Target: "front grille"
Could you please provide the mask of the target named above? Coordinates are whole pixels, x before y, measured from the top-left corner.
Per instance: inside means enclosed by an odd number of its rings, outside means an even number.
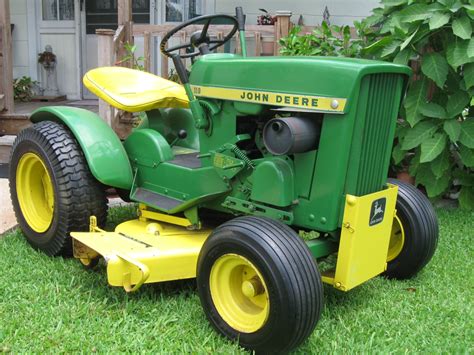
[[[358,137],[354,137],[353,146],[361,144],[356,151],[360,152],[359,159],[352,157],[359,160],[357,176],[355,187],[355,195],[360,196],[372,193],[380,190],[383,186],[387,177],[387,172],[393,140],[393,132],[400,102],[400,92],[402,88],[402,76],[395,74],[374,74],[365,77],[362,83],[361,93],[365,89],[367,93],[364,99],[365,102],[359,102],[358,112],[356,125],[361,124],[360,120],[364,121],[362,132]]]

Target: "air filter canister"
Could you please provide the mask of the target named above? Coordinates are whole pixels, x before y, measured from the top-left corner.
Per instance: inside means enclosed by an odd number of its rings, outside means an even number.
[[[267,122],[263,129],[263,141],[265,146],[269,152],[275,155],[282,155],[300,153],[315,149],[319,138],[320,130],[315,119],[304,117],[283,117],[281,118],[274,118]]]

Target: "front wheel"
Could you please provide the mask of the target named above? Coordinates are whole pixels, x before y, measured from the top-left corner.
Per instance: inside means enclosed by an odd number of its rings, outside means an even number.
[[[17,220],[27,240],[34,248],[42,251],[51,256],[60,255],[72,255],[72,245],[69,233],[73,231],[88,231],[90,215],[96,215],[99,225],[105,224],[107,209],[107,202],[104,190],[91,174],[84,156],[73,135],[63,126],[57,123],[49,121],[43,121],[21,131],[13,144],[10,162],[10,194]]]
[[[393,179],[389,179],[388,182],[398,186],[398,195],[396,205],[396,214],[393,223],[387,260],[388,265],[385,274],[388,278],[405,279],[410,278],[417,274],[431,259],[436,249],[438,238],[438,224],[436,214],[429,200],[417,189],[412,185]]]
[[[237,339],[241,346],[260,352],[286,352],[296,347],[310,335],[319,319],[323,304],[323,294],[321,277],[314,259],[305,244],[294,231],[284,224],[266,218],[254,217],[239,217],[225,223],[216,229],[204,244],[198,260],[197,280],[200,299],[205,312],[210,322],[217,331],[231,339]]]

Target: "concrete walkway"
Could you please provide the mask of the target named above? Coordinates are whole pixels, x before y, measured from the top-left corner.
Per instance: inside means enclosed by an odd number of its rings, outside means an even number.
[[[17,224],[10,198],[8,179],[1,178],[0,181],[0,236],[6,231],[12,228]]]

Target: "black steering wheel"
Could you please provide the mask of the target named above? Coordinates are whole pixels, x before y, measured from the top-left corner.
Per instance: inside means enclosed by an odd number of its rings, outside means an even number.
[[[206,54],[221,46],[231,39],[239,28],[239,22],[236,17],[223,14],[218,14],[214,15],[206,15],[194,18],[183,23],[177,26],[165,34],[160,44],[160,49],[163,55],[173,58],[173,52],[180,51],[178,50],[187,48],[190,52],[180,55],[181,58],[194,58],[194,57],[202,54]],[[194,32],[191,36],[188,42],[170,48],[166,48],[169,39],[179,31],[186,27],[199,24],[204,25],[202,30]],[[208,34],[209,27],[213,21],[217,24],[228,23],[233,24],[232,30],[222,39],[211,40]]]

